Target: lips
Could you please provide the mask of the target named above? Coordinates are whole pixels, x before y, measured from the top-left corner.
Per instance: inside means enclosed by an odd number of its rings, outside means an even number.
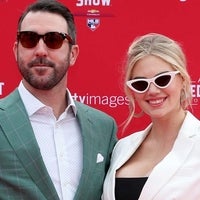
[[[159,98],[155,99],[148,100],[148,103],[153,106],[157,106],[162,104],[165,100],[167,98],[160,98],[158,99]]]
[[[33,65],[32,67],[38,68],[42,68],[47,67],[45,68],[49,67],[50,67],[50,66],[38,64],[39,65]]]
[[[48,72],[51,67],[44,65],[35,65],[33,66],[32,67],[32,68],[37,74],[41,76],[47,74],[45,73],[49,73]]]
[[[51,68],[55,67],[55,64],[50,61],[49,62],[46,58],[40,57],[42,58],[37,58],[29,63],[28,66],[28,67],[32,68],[30,67],[53,67]]]

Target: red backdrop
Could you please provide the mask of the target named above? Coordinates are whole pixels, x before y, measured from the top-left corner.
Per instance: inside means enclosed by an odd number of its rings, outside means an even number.
[[[74,96],[75,99],[90,105],[106,112],[114,117],[119,125],[125,120],[128,114],[127,100],[123,92],[122,79],[124,65],[123,64],[126,52],[129,45],[135,37],[150,32],[156,32],[164,34],[176,40],[181,43],[186,55],[188,62],[188,68],[192,78],[193,100],[193,113],[200,119],[200,114],[199,110],[200,104],[199,68],[200,62],[199,56],[200,34],[199,24],[200,14],[200,0],[128,0],[124,1],[116,0],[62,0],[62,2],[68,6],[74,14],[77,27],[77,37],[80,48],[80,53],[76,65],[70,69],[68,80],[68,86]],[[4,97],[14,89],[18,85],[21,78],[16,65],[13,54],[12,49],[16,34],[17,20],[27,4],[34,0],[0,0],[0,22],[1,26],[0,33],[0,49],[1,61],[0,84],[0,98]],[[126,130],[125,135],[127,135],[146,126],[149,121],[146,116],[141,119],[137,119],[133,121],[130,127]],[[121,128],[119,128],[118,136],[122,137],[121,132]]]

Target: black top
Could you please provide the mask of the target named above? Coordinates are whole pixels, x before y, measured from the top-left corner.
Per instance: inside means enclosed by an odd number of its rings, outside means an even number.
[[[118,200],[138,200],[139,197],[143,187],[148,178],[149,177],[141,177],[137,178],[116,178],[115,191],[115,199]]]

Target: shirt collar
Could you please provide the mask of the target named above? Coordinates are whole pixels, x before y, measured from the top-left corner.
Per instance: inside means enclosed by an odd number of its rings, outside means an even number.
[[[44,107],[46,107],[47,106],[40,101],[34,96],[26,89],[21,81],[18,87],[18,89],[19,93],[27,111],[28,115],[29,116],[33,115],[35,112]],[[66,93],[68,101],[68,105],[65,111],[66,113],[71,107],[75,116],[77,112],[77,109],[75,105],[75,103],[69,90],[67,89],[66,88]],[[31,101],[31,105],[30,103]]]

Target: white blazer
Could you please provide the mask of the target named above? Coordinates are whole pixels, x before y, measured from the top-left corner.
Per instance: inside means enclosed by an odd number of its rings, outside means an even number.
[[[200,121],[196,118],[188,111],[185,119],[180,130],[177,138],[171,151],[161,162],[156,165],[149,176],[147,181],[144,186],[140,196],[138,200],[200,200]],[[120,168],[131,156],[142,142],[148,133],[152,125],[151,123],[145,130],[135,133],[119,140],[114,149],[111,160],[111,164],[104,183],[104,188],[102,198],[102,200],[115,200],[115,178],[116,170]]]

